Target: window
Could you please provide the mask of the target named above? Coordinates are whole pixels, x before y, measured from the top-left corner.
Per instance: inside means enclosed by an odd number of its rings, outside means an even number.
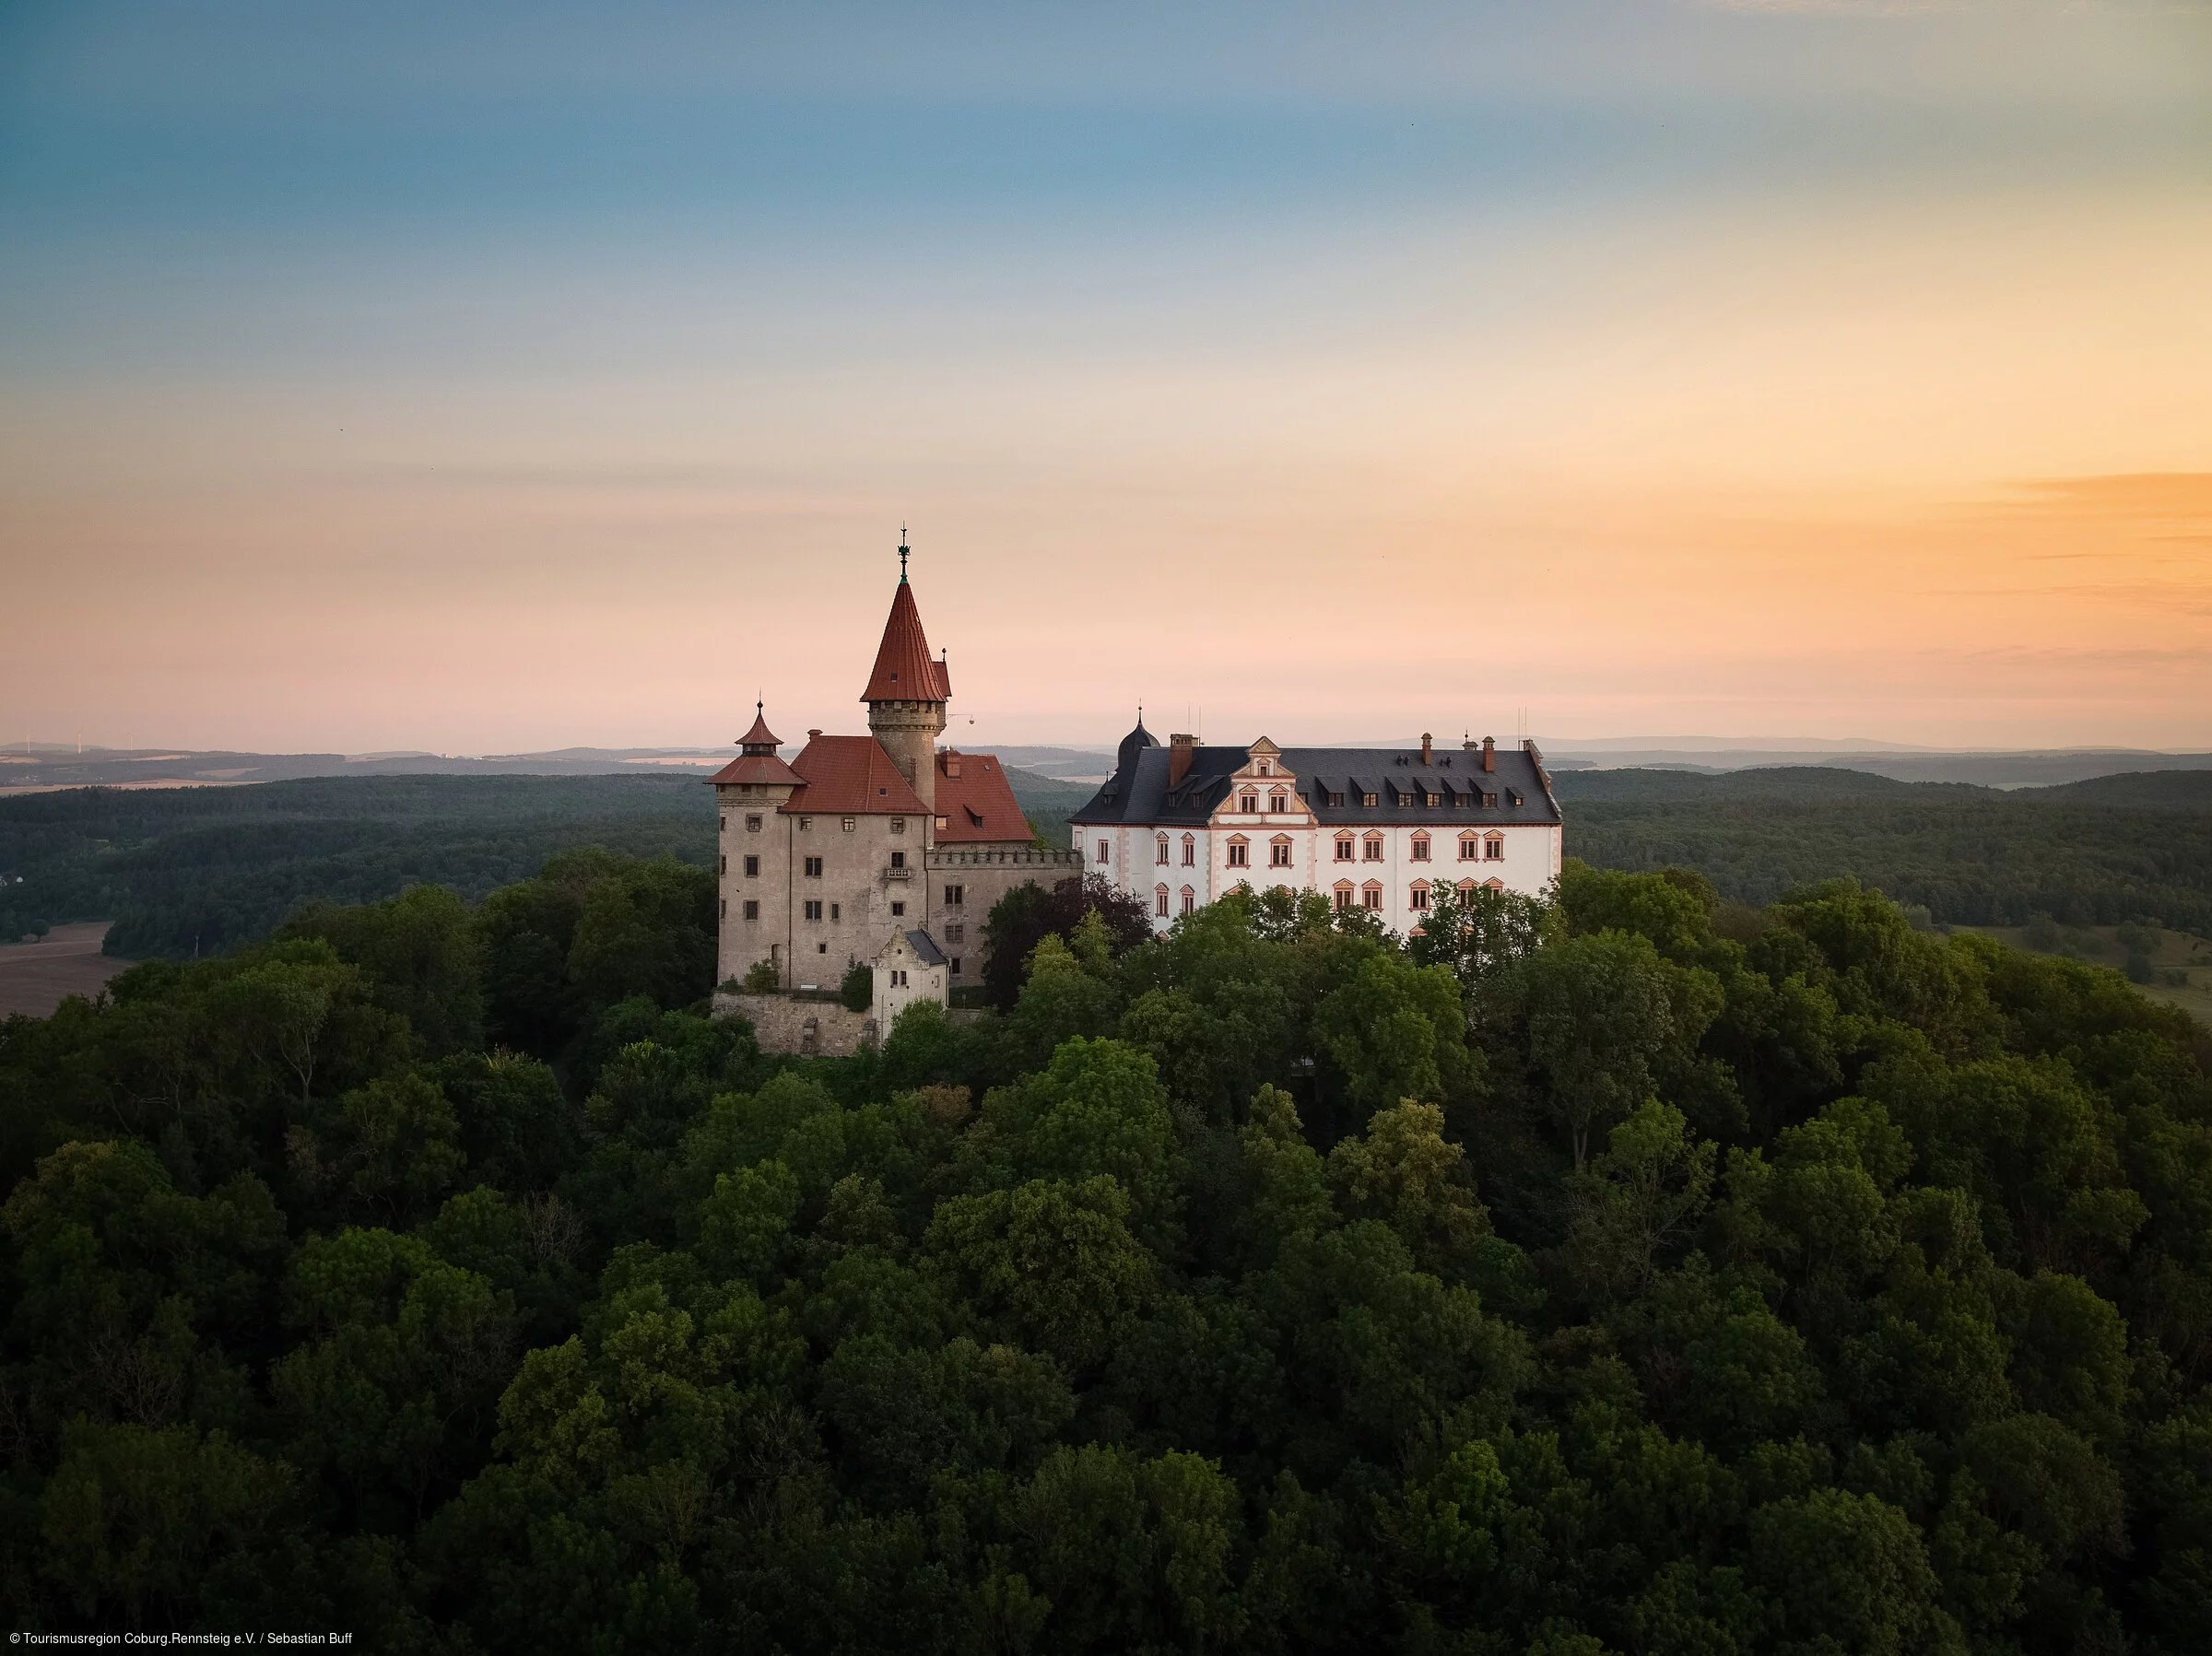
[[[718,858],[718,873],[726,876],[727,869],[727,858],[725,854]]]
[[[1184,915],[1190,915],[1195,911],[1195,896],[1193,888],[1186,886],[1181,889],[1181,912]]]
[[[954,923],[946,926],[946,942],[958,944],[964,942],[965,924]]]
[[[1248,792],[1240,796],[1239,810],[1244,814],[1256,814],[1258,810],[1258,797],[1255,793]]]
[[[729,820],[727,813],[724,813],[719,816],[718,828],[718,832],[726,833]]]
[[[823,904],[820,899],[806,899],[803,906],[805,919],[811,922],[818,922],[822,919]]]
[[[892,969],[888,974],[890,987],[907,987],[907,970],[903,969]]]
[[[1334,807],[1342,807],[1346,803],[1346,795],[1340,791],[1329,791],[1326,795],[1328,805]]]
[[[759,905],[757,900],[747,900],[743,903],[743,918],[748,922],[758,922]]]
[[[889,866],[894,869],[904,869],[906,865],[906,853],[902,851],[893,851],[890,854]]]
[[[1371,808],[1378,806],[1379,797],[1377,793],[1371,792],[1366,792],[1361,794],[1363,806]]]
[[[1417,882],[1410,890],[1410,907],[1416,910],[1426,911],[1430,907],[1430,888],[1426,882]]]
[[[950,975],[957,977],[961,974],[962,965],[960,957],[951,957],[949,962]]]
[[[1459,840],[1459,858],[1463,861],[1477,860],[1479,853],[1479,838],[1470,831],[1462,835]]]
[[[749,832],[761,832],[762,819],[759,815],[748,815],[745,818],[746,830]]]
[[[818,954],[827,955],[827,945],[826,942],[822,942],[817,944]]]
[[[804,859],[803,871],[806,877],[819,878],[823,876],[823,858],[817,856],[810,856]]]
[[[904,901],[893,901],[890,905],[890,912],[893,918],[904,917],[906,907]]]
[[[948,827],[948,820],[947,816],[940,815],[935,817],[935,828],[941,832]]]
[[[1096,841],[1095,860],[1098,863],[1104,864],[1109,863],[1111,858],[1111,847],[1109,840],[1101,839]]]
[[[1335,910],[1339,912],[1349,910],[1355,904],[1355,889],[1348,881],[1336,883],[1333,894]]]
[[[856,818],[850,816],[841,817],[841,830],[849,833],[856,830]]]
[[[1170,845],[1168,838],[1163,834],[1156,839],[1156,864],[1166,865],[1170,863]]]
[[[1182,865],[1188,867],[1194,866],[1195,840],[1194,835],[1187,833],[1182,836]]]
[[[1265,759],[1260,759],[1257,764],[1257,774],[1264,777],[1273,775],[1271,761]]]
[[[798,819],[798,828],[802,831],[811,831],[811,816],[802,816]]]
[[[1287,795],[1279,790],[1269,794],[1268,809],[1270,813],[1280,813],[1288,808]]]
[[[1502,891],[1504,887],[1502,881],[1495,877],[1484,881],[1485,888],[1494,891]]]
[[[902,817],[892,817],[890,824],[890,832],[896,835],[903,835],[906,829],[906,819]]]
[[[1229,840],[1227,851],[1227,864],[1232,867],[1244,867],[1249,865],[1249,845],[1242,836],[1235,836]]]
[[[725,898],[719,902],[718,918],[726,919],[727,910],[727,901]]]
[[[1338,862],[1349,862],[1355,859],[1355,842],[1353,837],[1348,834],[1341,834],[1335,840],[1335,860]]]
[[[1379,833],[1371,833],[1364,838],[1362,844],[1363,860],[1369,862],[1383,861],[1384,843],[1383,837]]]
[[[1170,890],[1165,885],[1159,885],[1155,890],[1155,916],[1160,918],[1167,918],[1170,913]]]
[[[841,918],[841,905],[833,901],[830,907],[830,919],[835,922]]]
[[[944,887],[944,905],[948,908],[958,908],[964,905],[964,885],[948,885]]]
[[[758,877],[759,873],[759,857],[756,855],[746,855],[743,859],[743,872],[746,877]]]
[[[1382,907],[1382,888],[1378,883],[1370,882],[1361,889],[1362,906],[1368,910],[1379,911]]]
[[[1504,842],[1501,833],[1492,832],[1484,840],[1484,860],[1492,861],[1504,860]]]
[[[1277,836],[1270,842],[1270,867],[1286,868],[1291,866],[1292,841],[1286,836]]]
[[[1430,855],[1430,839],[1427,833],[1417,833],[1413,838],[1411,843],[1411,860],[1429,862]]]

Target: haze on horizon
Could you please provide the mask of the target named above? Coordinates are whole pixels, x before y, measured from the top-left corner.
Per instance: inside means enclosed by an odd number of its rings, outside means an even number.
[[[955,736],[976,743],[1112,740],[1142,699],[1155,726],[1312,742],[1407,730],[1850,737],[1944,747],[2212,746],[2212,5],[1670,3],[1064,7],[80,4],[0,11],[0,738],[260,750],[484,752],[728,742],[761,691],[779,732],[851,728],[909,522],[923,617],[953,662]]]

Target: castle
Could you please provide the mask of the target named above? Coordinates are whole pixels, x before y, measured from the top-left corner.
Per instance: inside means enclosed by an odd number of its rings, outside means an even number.
[[[982,919],[1009,889],[1031,882],[1048,885],[1083,872],[1077,853],[1039,848],[995,757],[937,748],[951,692],[947,664],[931,652],[906,570],[908,547],[900,546],[900,576],[865,689],[869,734],[838,736],[809,729],[806,746],[787,763],[759,704],[738,758],[712,778],[719,818],[719,934],[717,981],[744,981],[755,966],[768,962],[781,989],[834,988],[853,961],[873,963],[912,933],[942,955],[948,990],[980,981]]]
[[[1140,721],[1119,746],[1113,772],[1071,821],[1071,850],[1039,847],[995,756],[937,749],[951,691],[947,659],[931,654],[900,547],[900,577],[865,689],[869,734],[830,736],[818,728],[788,764],[759,703],[737,758],[713,777],[720,822],[718,981],[741,981],[766,961],[780,989],[830,989],[855,961],[874,964],[881,987],[907,988],[917,971],[947,991],[981,981],[982,922],[1011,888],[1093,874],[1141,899],[1159,932],[1241,884],[1324,892],[1338,910],[1362,908],[1399,933],[1417,930],[1441,885],[1540,893],[1560,872],[1563,829],[1550,779],[1534,742],[1501,750],[1490,738],[1441,751],[1424,734],[1418,749],[1281,748],[1265,737],[1245,746],[1207,746],[1178,734],[1163,747]]]

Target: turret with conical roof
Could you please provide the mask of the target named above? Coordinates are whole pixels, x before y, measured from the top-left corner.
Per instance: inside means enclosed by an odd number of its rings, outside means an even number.
[[[934,823],[935,787],[935,742],[946,726],[946,704],[949,698],[949,670],[942,660],[932,657],[906,570],[909,549],[902,535],[900,552],[901,570],[877,655],[862,699],[869,705],[869,729],[918,794],[925,808],[924,833],[930,834]]]

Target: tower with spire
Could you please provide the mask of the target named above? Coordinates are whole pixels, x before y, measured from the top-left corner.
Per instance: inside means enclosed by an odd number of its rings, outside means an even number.
[[[922,801],[925,817],[934,820],[935,806],[935,743],[946,727],[949,687],[948,667],[942,659],[933,658],[908,577],[909,550],[903,530],[900,548],[900,572],[876,659],[862,698],[868,707],[868,728]]]
[[[995,756],[939,749],[950,692],[948,662],[930,649],[908,572],[911,551],[901,530],[900,576],[862,699],[868,710],[868,734],[841,735],[812,729],[802,750],[786,763],[759,700],[738,757],[715,776],[720,840],[718,983],[742,982],[766,963],[782,989],[834,988],[853,964],[927,959],[935,950],[950,986],[960,987],[981,977],[983,920],[998,898],[1021,883],[1053,884],[1082,870],[1076,852],[1040,848]]]

